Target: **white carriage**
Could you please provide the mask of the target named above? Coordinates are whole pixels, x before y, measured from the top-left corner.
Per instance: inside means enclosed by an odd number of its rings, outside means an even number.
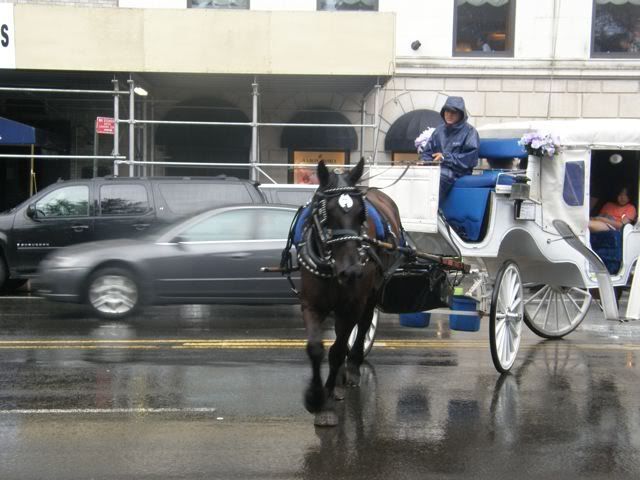
[[[640,281],[636,277],[631,286],[626,312],[620,316],[615,290],[629,284],[640,250],[640,224],[627,224],[605,247],[615,258],[607,260],[602,252],[595,252],[588,226],[590,213],[591,187],[598,182],[607,185],[627,180],[633,204],[637,206],[640,157],[640,120],[587,119],[581,120],[538,121],[494,124],[479,128],[481,158],[527,158],[527,171],[507,170],[492,170],[459,179],[438,213],[438,190],[439,166],[412,166],[405,172],[404,166],[372,166],[370,186],[382,187],[398,203],[404,226],[418,250],[448,256],[459,256],[473,268],[461,281],[466,295],[477,300],[480,314],[489,315],[489,323],[492,359],[498,371],[507,372],[513,364],[519,347],[523,321],[537,334],[547,338],[559,338],[573,331],[585,317],[596,291],[605,318],[612,320],[640,319]],[[527,156],[517,141],[528,132],[549,132],[559,140],[559,152],[551,157]],[[393,184],[404,171],[404,176]]]

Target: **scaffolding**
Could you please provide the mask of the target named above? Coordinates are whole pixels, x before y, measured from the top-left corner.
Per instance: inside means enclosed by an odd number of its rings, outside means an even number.
[[[183,166],[204,167],[249,168],[251,180],[257,181],[260,174],[275,184],[277,182],[264,170],[270,168],[303,168],[308,166],[289,163],[264,163],[260,161],[260,152],[258,147],[259,129],[278,127],[313,128],[360,128],[360,154],[364,157],[364,140],[366,130],[372,131],[372,154],[371,163],[376,164],[377,139],[380,127],[380,94],[382,87],[379,78],[373,88],[374,100],[373,123],[366,123],[366,105],[372,92],[363,93],[361,105],[361,122],[357,124],[345,123],[290,123],[260,122],[259,117],[259,106],[260,86],[257,77],[254,77],[251,87],[251,122],[229,122],[162,120],[148,119],[147,100],[141,104],[141,118],[136,118],[136,96],[147,96],[146,90],[137,85],[133,73],[127,81],[128,89],[120,90],[120,81],[114,77],[112,81],[113,88],[109,90],[46,88],[0,87],[0,91],[22,92],[32,94],[57,93],[85,95],[109,95],[113,97],[113,114],[114,124],[113,147],[111,155],[99,155],[95,152],[97,140],[94,135],[94,155],[73,155],[28,154],[0,154],[0,158],[31,158],[31,167],[30,190],[34,182],[33,161],[39,159],[93,160],[93,176],[97,175],[97,160],[113,160],[113,175],[120,176],[120,166],[128,166],[128,176],[147,175],[147,166]],[[229,126],[241,128],[251,128],[251,138],[250,155],[247,163],[200,162],[156,161],[154,157],[155,147],[154,129],[146,127],[159,125]],[[128,125],[128,154],[124,155],[120,153],[120,125]],[[136,125],[142,126],[142,160],[136,160]],[[128,97],[129,103],[129,118],[120,118],[120,97]],[[147,160],[149,142],[151,146],[151,160]],[[153,102],[151,102],[151,115],[153,118]],[[345,169],[351,167],[344,164]],[[147,130],[151,131],[150,138]]]

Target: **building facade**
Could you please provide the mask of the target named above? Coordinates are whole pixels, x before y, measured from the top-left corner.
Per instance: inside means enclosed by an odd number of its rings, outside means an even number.
[[[411,154],[410,138],[430,121],[449,95],[463,95],[474,126],[516,119],[573,118],[637,118],[640,107],[640,0],[83,0],[0,0],[0,116],[51,132],[55,141],[36,145],[35,154],[53,153],[69,157],[52,161],[36,157],[37,182],[48,183],[56,176],[75,177],[93,174],[92,160],[76,157],[100,154],[99,172],[111,172],[114,152],[121,158],[155,162],[156,166],[123,167],[118,174],[183,174],[228,172],[246,177],[248,168],[199,169],[190,165],[165,165],[160,162],[286,164],[318,160],[353,163],[362,155],[386,164],[399,154]],[[95,117],[115,117],[113,93],[88,93],[115,89],[114,79],[122,95],[118,96],[119,140],[94,132]],[[259,180],[302,181],[302,177],[286,167],[264,167]],[[19,163],[15,173],[4,168],[4,180],[24,176]],[[129,95],[132,86],[143,86],[149,96]],[[10,144],[3,147],[5,155],[25,150]],[[400,138],[386,138],[389,131],[400,132]],[[423,114],[418,123],[410,121],[417,111]],[[65,90],[47,93],[36,89]]]

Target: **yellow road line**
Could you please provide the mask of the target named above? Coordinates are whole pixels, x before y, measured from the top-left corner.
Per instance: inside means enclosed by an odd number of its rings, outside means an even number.
[[[18,340],[0,340],[0,350],[35,349],[67,349],[90,350],[107,349],[138,350],[177,349],[300,349],[305,348],[306,340],[298,339],[274,339],[116,339],[112,340],[96,339]],[[428,349],[432,350],[443,349],[489,349],[489,340],[454,340],[446,339],[442,340],[432,339],[378,339],[374,345],[375,349]],[[590,350],[633,351],[640,350],[640,345],[634,344],[600,344],[560,343],[551,342],[547,343],[538,343],[522,344],[521,349],[554,349],[559,346],[584,350]],[[325,346],[330,346],[334,340],[324,340]]]

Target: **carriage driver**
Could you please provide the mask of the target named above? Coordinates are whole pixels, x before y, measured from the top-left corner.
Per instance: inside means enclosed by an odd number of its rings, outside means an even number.
[[[421,160],[431,162],[435,161],[441,164],[439,202],[443,202],[454,183],[459,177],[471,174],[473,169],[478,163],[479,135],[475,128],[468,123],[464,100],[461,96],[450,96],[446,101],[440,112],[444,122],[435,129],[421,154]]]

